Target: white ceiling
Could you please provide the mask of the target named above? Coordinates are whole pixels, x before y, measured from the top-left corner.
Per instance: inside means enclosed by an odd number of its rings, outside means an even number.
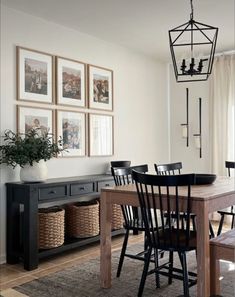
[[[39,17],[88,34],[104,40],[125,46],[129,48],[134,49],[158,59],[168,60],[170,55],[168,37],[168,30],[189,21],[190,7],[190,0],[3,0],[3,4],[15,9],[20,10]],[[216,52],[229,51],[235,49],[235,0],[194,0],[194,20],[217,27],[219,30]]]

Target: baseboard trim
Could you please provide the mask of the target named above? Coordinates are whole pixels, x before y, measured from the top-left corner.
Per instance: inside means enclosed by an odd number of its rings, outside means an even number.
[[[0,255],[0,264],[5,264],[6,262],[6,255]]]

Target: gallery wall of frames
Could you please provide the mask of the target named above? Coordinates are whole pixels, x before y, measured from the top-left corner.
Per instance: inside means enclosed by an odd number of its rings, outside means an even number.
[[[17,100],[19,100],[19,104],[17,104],[17,132],[24,133],[31,129],[36,129],[42,135],[46,133],[52,133],[58,139],[62,136],[65,150],[61,156],[62,157],[106,156],[110,156],[114,154],[114,118],[112,114],[113,110],[113,71],[109,69],[98,66],[88,64],[67,58],[53,55],[35,50],[17,46],[16,51],[17,57],[16,61],[17,69]],[[23,104],[28,101],[27,105]]]

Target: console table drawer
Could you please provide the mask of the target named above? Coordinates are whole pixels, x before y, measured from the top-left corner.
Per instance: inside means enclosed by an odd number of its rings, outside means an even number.
[[[104,181],[98,182],[98,187],[97,191],[100,192],[102,188],[107,187],[114,186],[115,185],[114,180],[106,180],[108,181]]]
[[[94,186],[92,182],[91,183],[77,184],[72,184],[71,187],[71,196],[76,195],[81,195],[91,193],[94,191]]]
[[[67,196],[67,187],[66,185],[63,185],[59,186],[52,187],[40,188],[39,191],[39,200],[45,200],[49,199],[58,198],[62,197]]]

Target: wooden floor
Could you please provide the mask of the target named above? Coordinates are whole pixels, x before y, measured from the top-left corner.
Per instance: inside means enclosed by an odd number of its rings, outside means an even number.
[[[16,286],[33,280],[41,277],[64,269],[68,267],[72,266],[77,263],[78,265],[93,258],[99,257],[100,253],[100,249],[99,242],[91,245],[58,255],[52,258],[47,259],[40,262],[38,269],[31,271],[27,271],[23,269],[22,263],[14,265],[4,264],[0,265],[0,295],[6,297],[15,297],[26,296],[11,289]],[[117,236],[112,239],[112,251],[120,250],[122,246],[123,240],[123,236]],[[137,243],[143,241],[143,235],[136,236],[130,236],[129,243]]]
[[[14,265],[4,264],[0,265],[0,295],[4,297],[21,297],[26,296],[17,292],[12,289],[14,287],[41,277],[64,269],[72,266],[75,264],[80,264],[93,258],[99,257],[100,253],[100,249],[99,242],[91,245],[58,255],[52,258],[47,259],[40,261],[39,268],[32,271],[27,271],[23,269],[22,263]],[[123,236],[117,236],[112,239],[112,251],[120,250],[123,242]],[[143,241],[143,235],[136,236],[129,236],[129,243],[137,243]],[[218,224],[213,222],[214,231],[217,232]],[[230,228],[229,226],[225,226],[225,230]]]

